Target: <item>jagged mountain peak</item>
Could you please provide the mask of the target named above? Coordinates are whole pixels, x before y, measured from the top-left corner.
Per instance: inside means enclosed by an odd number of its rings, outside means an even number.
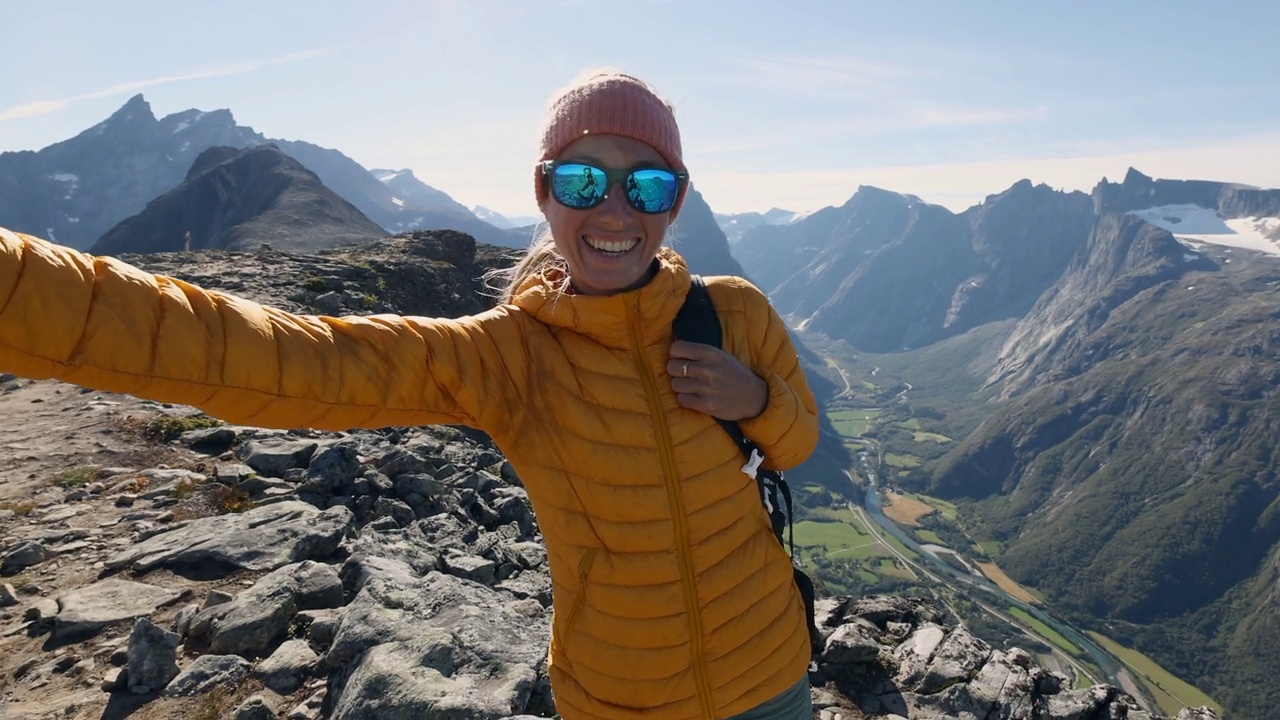
[[[1149,187],[1153,182],[1153,178],[1145,174],[1131,166],[1127,170],[1121,185],[1131,187]]]
[[[918,196],[893,191],[870,185],[860,185],[856,191],[842,207],[867,206],[873,204],[891,203],[895,205],[908,207],[923,202]]]
[[[1096,185],[1091,193],[1096,213],[1100,215],[1109,212],[1130,212],[1163,206],[1192,205],[1221,213],[1224,218],[1261,217],[1280,217],[1280,189],[1262,189],[1237,183],[1203,180],[1154,179],[1131,167],[1121,183],[1113,183],[1104,178]]]
[[[196,127],[218,127],[233,128],[237,125],[233,115],[229,109],[222,108],[209,111],[204,111],[196,109],[189,109],[167,115],[159,120],[159,125],[162,132],[180,133]]]
[[[139,120],[148,120],[154,122],[156,118],[148,101],[144,97],[142,93],[133,96],[115,112],[107,118],[106,123],[112,123],[129,122]]]
[[[1048,186],[1043,184],[1035,185],[1030,179],[1024,178],[1017,181],[1003,192],[988,196],[988,201],[998,201],[1002,199],[1022,197],[1034,192],[1038,189],[1043,189],[1044,191],[1053,192]]]

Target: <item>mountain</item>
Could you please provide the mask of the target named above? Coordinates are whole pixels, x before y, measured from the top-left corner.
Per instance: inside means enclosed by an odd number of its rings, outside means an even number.
[[[825,208],[786,226],[761,226],[748,232],[733,250],[751,276],[758,279],[780,310],[804,327],[843,340],[864,351],[885,352],[924,346],[990,322],[1023,315],[1061,271],[1063,263],[1087,236],[1092,214],[1088,195],[1081,193],[1064,194],[1024,181],[959,215],[911,196],[864,186],[840,208]]]
[[[683,205],[670,234],[674,238],[672,245],[684,258],[692,271],[704,275],[726,275],[747,276],[742,267],[731,253],[726,237],[715,220],[713,212],[699,192],[691,186],[687,190]]]
[[[389,232],[411,229],[457,228],[489,243],[522,248],[528,237],[496,228],[465,212],[455,216],[429,207],[420,209],[408,203],[356,162],[338,151],[305,142],[267,138],[248,127],[238,126],[229,110],[207,112],[188,110],[157,119],[142,95],[136,95],[109,118],[74,137],[38,151],[0,152],[0,224],[15,230],[30,232],[79,249],[87,248],[118,222],[141,211],[149,201],[181,184],[197,155],[213,146],[240,148],[271,143],[313,172],[327,186]]]
[[[76,136],[35,152],[29,151],[0,153],[0,224],[17,231],[26,231],[81,250],[88,247],[116,223],[141,211],[149,201],[181,183],[195,158],[206,149],[215,146],[243,147],[262,142],[252,130],[236,125],[229,111],[219,110],[208,113],[191,110],[157,120],[142,95],[136,95],[107,119]]]
[[[468,215],[472,214],[465,206],[452,199],[449,195],[426,184],[417,178],[410,169],[393,170],[385,169],[371,169],[370,173],[395,193],[396,197],[403,201],[405,206],[417,210]]]
[[[792,223],[801,217],[800,213],[778,208],[772,208],[764,213],[753,212],[729,214],[716,213],[715,219],[731,244],[736,244],[746,232],[762,225],[784,225]]]
[[[508,247],[521,248],[526,247],[532,234],[512,225],[502,226],[490,222],[475,214],[443,192],[425,184],[408,169],[398,170],[375,169],[369,173],[392,191],[394,201],[400,209],[386,220],[397,230],[449,228],[470,234],[481,242]]]
[[[491,209],[478,205],[470,211],[478,218],[501,229],[524,229],[537,224],[543,221],[542,215],[507,217]]]
[[[1280,702],[1280,653],[1272,639],[1280,629],[1280,599],[1276,592],[1280,554],[1280,299],[1280,192],[1213,182],[1156,180],[1131,170],[1123,183],[1101,182],[1092,192],[1093,225],[1056,280],[1004,338],[986,382],[1005,402],[923,476],[921,490],[965,504],[969,531],[1000,546],[999,566],[1018,582],[1034,587],[1066,615],[1138,649],[1219,700],[1237,717],[1269,717]]]
[[[255,249],[263,244],[295,252],[313,252],[324,248],[374,241],[388,234],[322,183],[316,175],[272,145],[254,145],[242,150],[226,147],[212,147],[197,157],[183,183],[147,204],[142,213],[126,219],[105,233],[90,249],[95,254],[117,255],[127,253],[217,249]]]

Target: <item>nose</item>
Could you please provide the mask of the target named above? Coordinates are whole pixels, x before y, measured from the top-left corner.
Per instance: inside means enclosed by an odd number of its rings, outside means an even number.
[[[599,215],[608,218],[615,218],[622,221],[627,221],[635,211],[628,202],[626,198],[626,193],[621,182],[615,182],[608,187],[605,199],[598,208]]]

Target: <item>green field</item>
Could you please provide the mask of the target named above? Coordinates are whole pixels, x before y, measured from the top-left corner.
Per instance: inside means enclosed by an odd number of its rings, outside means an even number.
[[[934,442],[938,444],[945,444],[951,442],[953,438],[940,434],[922,431],[917,431],[913,433],[913,438],[917,443],[930,442]]]
[[[915,529],[913,532],[922,542],[936,545],[945,546],[945,542],[933,531],[924,529]]]
[[[909,497],[929,505],[938,510],[941,515],[950,520],[955,520],[958,514],[956,506],[951,502],[941,499],[917,493],[904,493]]]
[[[896,538],[877,527],[875,537],[882,542],[887,543],[904,556],[910,559],[914,559],[919,557],[920,554],[909,548]]]
[[[796,545],[800,547],[812,548],[824,546],[830,551],[868,544],[875,540],[854,524],[851,517],[849,522],[822,522],[806,520],[794,524],[794,533]]]
[[[828,417],[839,434],[846,438],[855,438],[865,434],[870,424],[882,412],[877,408],[864,408],[853,410],[838,410],[827,412]]]
[[[879,575],[899,578],[905,580],[913,579],[915,577],[910,572],[898,565],[895,559],[886,557],[879,560],[876,565],[875,570]]]
[[[1096,642],[1124,662],[1144,685],[1159,705],[1162,712],[1173,717],[1184,707],[1210,706],[1221,717],[1222,707],[1205,693],[1174,676],[1151,659],[1138,651],[1123,646],[1103,635],[1089,630],[1087,634]]]
[[[900,421],[895,424],[899,427],[910,430],[919,431],[922,429],[917,418],[911,418],[904,421]]]
[[[819,508],[805,508],[806,520],[814,520],[820,522],[838,522],[852,524],[860,526],[851,510],[847,507],[834,508],[826,507]]]
[[[914,468],[921,466],[921,461],[916,457],[912,455],[902,455],[891,453],[886,453],[884,457],[884,462],[891,467],[900,468]]]
[[[1083,654],[1082,650],[1046,624],[1020,608],[1011,606],[1007,609],[1008,613],[1021,621],[1047,641],[1073,656],[1079,656]]]

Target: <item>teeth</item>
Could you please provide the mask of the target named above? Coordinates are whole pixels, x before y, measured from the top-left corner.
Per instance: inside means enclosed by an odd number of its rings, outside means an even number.
[[[584,240],[593,248],[604,252],[615,253],[624,253],[636,246],[639,242],[639,238],[634,238],[622,241],[608,241],[596,239],[589,236],[584,236]]]

